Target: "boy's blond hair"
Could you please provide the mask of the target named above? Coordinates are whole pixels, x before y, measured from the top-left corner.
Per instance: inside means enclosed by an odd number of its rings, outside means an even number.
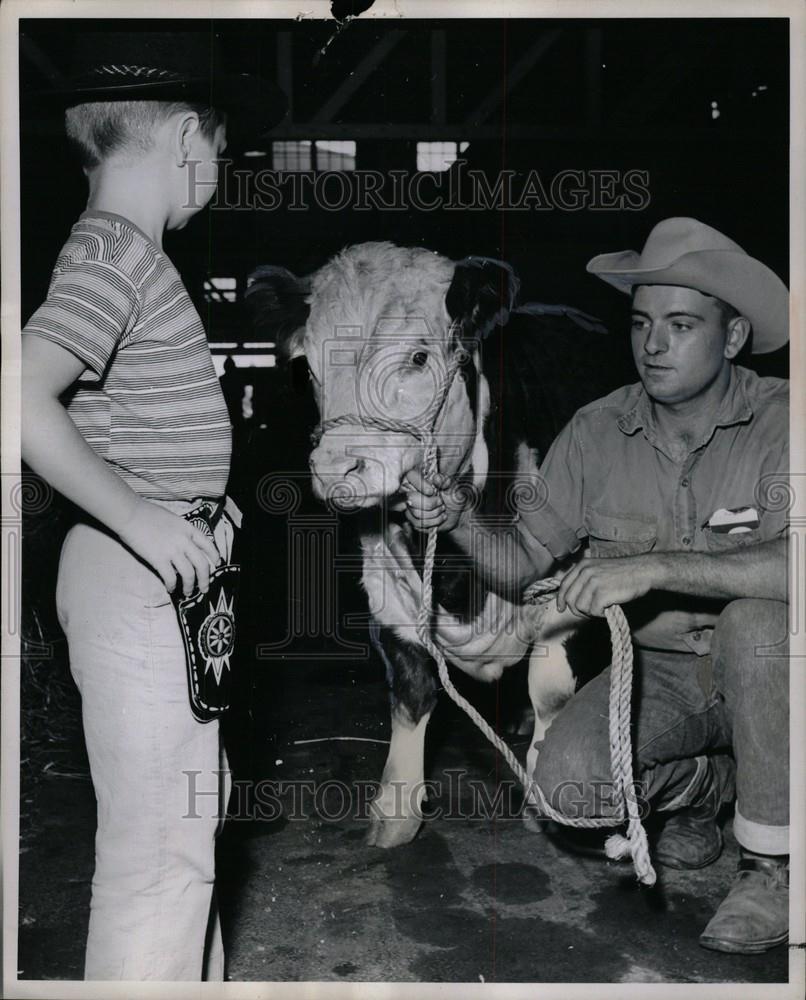
[[[68,138],[76,150],[85,169],[93,169],[114,153],[129,149],[135,155],[147,152],[153,147],[153,135],[155,128],[177,112],[192,111],[198,114],[202,134],[211,141],[219,125],[225,123],[227,116],[210,106],[189,102],[176,102],[138,100],[132,101],[97,102],[84,103],[67,109],[65,116],[65,125]]]

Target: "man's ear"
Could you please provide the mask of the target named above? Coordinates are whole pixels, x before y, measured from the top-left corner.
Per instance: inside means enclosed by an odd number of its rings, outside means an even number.
[[[310,291],[310,277],[299,278],[285,268],[269,265],[258,268],[248,276],[245,300],[250,311],[255,332],[264,335],[276,342],[281,360],[287,362],[304,354],[304,333],[310,310],[307,298]]]
[[[746,343],[751,332],[751,323],[745,316],[738,316],[729,321],[727,329],[727,334],[724,352],[724,356],[730,360],[736,357],[740,352]]]
[[[450,317],[461,325],[461,339],[483,339],[498,325],[505,324],[514,305],[519,287],[519,281],[512,268],[504,262],[488,258],[471,256],[457,262],[451,284],[446,294],[445,305]]]

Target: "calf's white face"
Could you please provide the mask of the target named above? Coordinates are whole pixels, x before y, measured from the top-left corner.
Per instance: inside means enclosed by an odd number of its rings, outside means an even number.
[[[315,275],[311,288],[309,317],[298,353],[306,356],[322,423],[343,416],[395,419],[422,425],[440,390],[450,358],[458,346],[444,302],[455,269],[452,261],[423,249],[395,247],[389,244],[365,244],[345,250]],[[314,492],[320,499],[331,500],[344,509],[373,506],[395,496],[406,473],[422,463],[424,445],[411,434],[377,429],[357,421],[327,428],[310,456]],[[435,425],[441,471],[451,476],[462,466],[474,443],[476,427],[461,371],[455,378]]]

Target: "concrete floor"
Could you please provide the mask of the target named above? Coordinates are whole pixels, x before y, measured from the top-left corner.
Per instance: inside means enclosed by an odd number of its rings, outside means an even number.
[[[440,703],[429,737],[429,777],[443,780],[442,794],[430,799],[431,812],[454,813],[429,820],[413,843],[390,852],[364,846],[365,820],[343,815],[334,781],[352,786],[379,778],[387,748],[381,743],[344,740],[299,744],[294,741],[343,736],[385,741],[390,733],[384,683],[378,665],[265,664],[253,680],[251,715],[232,721],[242,740],[231,749],[236,772],[251,781],[330,783],[331,795],[305,805],[306,818],[292,819],[291,785],[264,787],[279,792],[285,814],[273,819],[231,821],[219,842],[220,893],[228,953],[228,978],[236,981],[567,982],[783,982],[787,976],[787,948],[754,957],[721,955],[700,949],[696,938],[730,883],[737,850],[728,828],[724,857],[708,869],[690,874],[660,870],[660,885],[653,890],[639,889],[630,867],[566,854],[546,836],[529,832],[510,809],[491,819],[472,818],[470,784],[475,779],[493,797],[497,779],[510,780],[494,753],[450,704]],[[80,978],[93,854],[94,799],[78,747],[71,765],[60,769],[77,777],[44,776],[24,793],[20,869],[20,975],[24,978]],[[462,689],[495,718],[495,691],[467,683]],[[464,768],[463,785],[449,787],[446,772]]]

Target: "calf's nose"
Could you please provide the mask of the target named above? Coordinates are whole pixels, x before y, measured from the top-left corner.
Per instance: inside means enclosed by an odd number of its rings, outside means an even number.
[[[346,454],[344,448],[333,448],[324,443],[316,447],[310,455],[309,462],[312,473],[325,486],[351,474],[359,475],[366,469],[366,462],[364,458],[354,455]]]

